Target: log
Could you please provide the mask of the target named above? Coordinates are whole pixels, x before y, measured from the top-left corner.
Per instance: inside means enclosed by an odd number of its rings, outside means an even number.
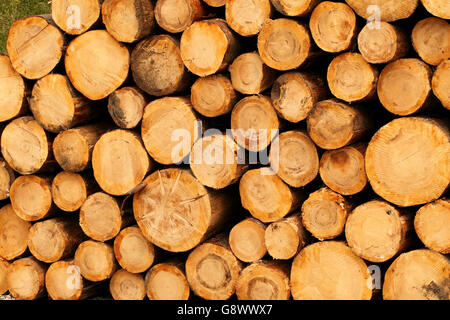
[[[153,167],[153,162],[149,159],[148,155],[138,134],[121,129],[117,129],[104,134],[97,142],[94,147],[92,155],[92,166],[95,179],[101,188],[106,192],[112,195],[124,195],[131,191],[140,184],[147,173]]]
[[[372,280],[367,267],[364,261],[353,253],[344,243],[335,241],[324,241],[315,243],[304,248],[293,260],[291,272],[291,291],[293,300],[370,300],[372,296]]]
[[[154,28],[155,21],[154,20],[153,3],[149,0],[105,0],[102,5],[102,20],[107,30],[117,41],[131,43],[142,39],[150,34]]]
[[[262,259],[267,253],[264,236],[265,236],[266,225],[253,218],[247,218],[234,226],[229,233],[229,245],[234,255],[240,260],[244,262],[253,262]]]
[[[91,167],[92,153],[94,146],[101,136],[109,130],[110,126],[103,123],[92,124],[70,129],[59,133],[54,140],[53,145],[53,150],[54,156],[59,165],[63,170],[73,172],[80,172]]]
[[[145,237],[153,244],[165,250],[173,252],[182,252],[190,250],[219,230],[227,220],[232,217],[231,211],[233,202],[227,193],[208,190],[193,177],[189,171],[176,168],[170,168],[154,172],[144,180],[145,187],[134,195],[133,208],[135,218]]]
[[[284,15],[289,16],[294,16],[292,17],[298,16],[300,17],[307,16],[319,2],[318,0],[270,0],[275,9]]]
[[[386,202],[378,200],[372,200],[357,207],[349,214],[345,228],[345,233],[347,244],[355,254],[368,261],[378,263],[384,262],[390,259],[409,248],[412,243],[411,232],[413,228],[413,217],[406,212],[399,210],[393,206]]]
[[[142,121],[141,132],[142,139],[146,149],[152,158],[162,164],[171,164],[180,163],[190,152],[200,133],[199,124],[197,117],[192,109],[192,105],[187,97],[166,97],[153,101],[145,107]]]
[[[159,26],[170,33],[179,33],[185,30],[195,22],[207,16],[208,14],[207,10],[201,0],[157,0],[155,7],[155,17]]]
[[[111,277],[118,268],[114,255],[113,249],[111,245],[106,243],[88,240],[79,245],[75,253],[74,260],[75,265],[78,267],[80,272],[83,277],[90,281],[97,282],[105,280]]]
[[[360,16],[368,20],[376,20],[378,17],[381,21],[385,21],[389,22],[398,20],[408,18],[414,13],[418,5],[419,0],[345,0],[348,5]]]
[[[10,264],[8,271],[7,278],[10,295],[16,299],[23,300],[34,300],[43,296],[45,289],[45,275],[47,267],[44,263],[38,261],[33,257],[28,257],[17,260]]]
[[[115,124],[122,129],[133,129],[139,124],[142,119],[144,107],[148,104],[148,99],[142,91],[136,87],[124,87],[118,90],[117,90],[110,95],[108,99],[108,111]]]
[[[16,20],[12,25],[9,31],[6,43],[6,48],[12,64],[15,70],[25,78],[35,80],[43,77],[52,71],[59,62],[63,54],[65,44],[65,40],[63,34],[53,23],[50,16],[32,16]]]
[[[7,274],[10,263],[5,260],[0,259],[0,295],[2,295],[6,293],[9,290],[7,280]]]
[[[29,230],[31,226],[31,223],[23,220],[18,217],[12,208],[11,204],[7,204],[0,209],[0,258],[7,260],[12,260],[19,257],[25,253],[27,249],[27,241]]]
[[[242,151],[230,135],[222,134],[215,134],[210,136],[206,136],[198,140],[193,147],[190,156],[190,167],[193,173],[200,183],[208,187],[215,189],[222,189],[232,184],[236,183],[248,168],[239,157],[239,152]]]
[[[443,194],[449,184],[449,175],[448,156],[450,148],[450,133],[446,125],[430,118],[422,118],[412,117],[396,119],[384,126],[374,135],[367,148],[365,160],[367,176],[374,191],[383,198],[392,203],[403,207],[424,204],[437,199]]]
[[[358,31],[356,20],[356,15],[350,7],[344,3],[325,1],[318,4],[314,9],[311,15],[309,22],[310,31],[313,38],[318,47],[327,52],[335,53],[338,52],[342,52],[352,48],[355,43]]]
[[[4,200],[8,198],[9,198],[10,192],[10,188],[15,179],[15,174],[14,172],[4,159],[0,157],[0,200]]]
[[[242,36],[246,36],[247,37],[257,35],[261,30],[263,25],[270,17],[272,13],[272,7],[269,0],[258,0],[254,1],[240,0],[227,0],[225,15],[227,23],[233,30]]]
[[[284,71],[300,67],[311,55],[311,49],[312,45],[308,29],[303,25],[294,20],[283,18],[273,20],[267,20],[264,24],[258,36],[257,45],[259,54],[266,65],[274,69]]]
[[[42,78],[35,83],[30,100],[30,108],[34,117],[45,130],[55,133],[58,133],[84,123],[96,117],[100,112],[99,106],[95,105],[89,100],[74,90],[67,77],[60,74],[52,73]]]
[[[78,35],[87,31],[97,23],[100,17],[101,4],[102,0],[52,0],[51,4],[52,18],[60,29],[71,35]]]
[[[426,204],[420,208],[415,216],[414,225],[416,233],[420,239],[428,248],[441,253],[446,254],[450,253],[450,231],[449,227],[450,211],[450,200],[445,198]]]
[[[175,93],[183,91],[188,87],[190,78],[182,59],[178,40],[168,35],[155,35],[139,42],[132,52],[131,57],[131,69],[134,80],[138,87],[150,95],[159,96],[169,95]]]
[[[373,66],[365,61],[361,54],[357,53],[344,53],[333,59],[328,68],[327,79],[331,93],[336,97],[347,102],[366,101],[374,99],[376,97],[376,93],[378,77],[378,70]]]
[[[405,33],[396,26],[383,21],[379,22],[379,26],[375,27],[368,23],[361,31],[358,36],[358,48],[361,54],[366,61],[373,64],[377,64],[388,63],[403,57],[408,53],[410,45],[409,40]]]
[[[226,2],[226,0],[203,0],[206,4],[212,7],[216,7],[217,8],[225,6]]]
[[[450,3],[447,2],[449,1],[443,0],[421,0],[421,2],[427,11],[433,15],[444,19],[450,19]]]
[[[155,249],[152,243],[147,240],[138,226],[132,226],[124,229],[118,234],[114,241],[114,253],[118,262],[122,268],[129,272],[136,273],[141,273],[147,271],[151,266],[155,260]]]
[[[242,270],[236,284],[236,293],[238,300],[289,300],[290,296],[289,273],[289,266],[283,262],[279,261],[259,261],[251,264]]]
[[[137,274],[131,273],[123,269],[122,269],[115,272],[110,281],[109,288],[112,296],[114,300],[144,300],[146,293],[144,278],[141,274]]]
[[[274,222],[284,217],[298,208],[303,198],[303,194],[301,190],[295,190],[290,188],[276,175],[272,172],[270,168],[264,167],[264,168],[249,170],[243,176],[240,181],[239,190],[242,206],[251,213],[253,217],[265,223]]]
[[[28,237],[28,247],[33,256],[40,261],[48,263],[52,263],[68,257],[72,257],[79,244],[83,241],[85,237],[81,229],[76,222],[76,218],[59,217],[35,223],[29,230]]]
[[[338,149],[356,142],[365,136],[371,128],[371,121],[367,113],[364,109],[349,105],[334,99],[322,101],[316,104],[308,116],[307,121],[307,126],[308,134],[315,144],[321,148],[328,150]]]
[[[26,113],[28,104],[27,101],[27,89],[24,81],[20,74],[15,71],[8,56],[0,53],[0,122],[7,121]]]
[[[52,198],[57,207],[66,212],[73,212],[79,209],[85,201],[87,197],[94,192],[98,188],[93,180],[90,176],[64,171],[62,171],[55,176],[52,182]]]
[[[85,96],[91,100],[99,100],[105,98],[121,86],[128,76],[130,55],[127,48],[116,40],[105,30],[93,30],[85,33],[79,36],[69,43],[65,57],[65,69],[68,77],[75,88]]]
[[[278,133],[280,125],[276,112],[269,97],[261,95],[254,96],[249,96],[244,98],[237,103],[233,109],[231,115],[231,125],[232,133],[236,142],[242,147],[253,152],[258,152],[267,148]]]
[[[322,188],[310,194],[308,198],[303,203],[301,208],[303,225],[313,236],[320,240],[332,239],[337,237],[343,233],[348,214],[352,211],[352,204],[341,195],[327,188]]]
[[[450,43],[448,40],[450,36],[450,26],[448,22],[442,19],[434,17],[430,17],[420,21],[414,26],[411,37],[413,46],[416,51],[423,61],[429,64],[436,66],[440,64],[443,61],[450,58]]]
[[[290,122],[297,123],[303,120],[305,120],[315,104],[322,100],[326,99],[328,95],[328,90],[325,81],[316,75],[301,72],[288,72],[277,78],[273,84],[271,91],[271,97],[273,105],[280,117]]]
[[[171,261],[164,263],[158,264],[152,267],[146,274],[145,280],[146,284],[146,290],[149,300],[188,300],[190,296],[190,288],[184,272],[184,262]]]
[[[226,22],[221,19],[213,19],[194,22],[190,27],[183,32],[180,43],[181,57],[186,67],[193,73],[201,77],[211,75],[225,70],[238,54],[238,43],[234,35],[227,26]]]
[[[305,186],[314,180],[318,174],[319,170],[319,159],[316,147],[312,141],[304,131],[294,130],[281,133],[273,142],[269,155],[270,164],[273,171],[286,183],[290,186],[297,188]]]
[[[275,71],[264,64],[257,52],[251,52],[249,53],[245,53],[237,57],[230,66],[229,70],[233,87],[238,92],[249,95],[254,94],[258,94],[271,87],[275,79]]]
[[[441,102],[443,107],[450,110],[450,95],[448,89],[450,82],[450,58],[442,62],[437,68],[434,73],[432,80],[432,89],[434,94]]]
[[[448,280],[450,277],[450,264],[448,260],[445,256],[431,250],[423,249],[408,252],[401,255],[392,263],[386,273],[382,291],[384,300],[448,300],[450,296],[450,289],[448,285]]]
[[[354,145],[349,146],[335,150],[327,151],[321,156],[319,173],[321,178],[325,185],[334,191],[343,195],[354,195],[364,190],[368,182],[365,167],[365,152],[368,144],[363,143],[359,143]]]
[[[217,117],[229,113],[236,103],[238,98],[236,93],[229,78],[223,75],[218,74],[209,76],[198,78],[192,86],[191,89],[191,102],[194,109],[205,117]]]
[[[233,254],[228,244],[226,234],[222,234],[217,237],[212,239],[207,242],[196,247],[189,255],[186,262],[186,275],[190,286],[194,293],[204,299],[209,300],[224,300],[228,299],[235,293],[236,283],[242,268],[242,264]]]

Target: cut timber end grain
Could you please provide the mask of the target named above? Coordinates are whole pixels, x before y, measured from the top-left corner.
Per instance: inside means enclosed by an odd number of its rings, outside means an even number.
[[[114,252],[117,260],[121,267],[130,272],[135,273],[141,273],[146,271],[153,264],[155,257],[155,250],[153,244],[148,241],[137,226],[134,226],[123,229],[114,240]]]
[[[356,16],[350,7],[343,3],[324,1],[315,7],[313,12],[312,12],[309,24],[312,36],[318,47],[327,52],[340,52],[349,49],[353,44],[357,33]]]
[[[366,150],[366,172],[372,187],[375,192],[386,200],[400,206],[412,206],[427,203],[439,198],[448,187],[450,174],[450,168],[448,158],[450,151],[450,134],[445,124],[440,125],[439,121],[427,118],[413,118],[396,119],[381,128],[373,137]]]
[[[74,261],[76,266],[79,268],[82,276],[88,280],[96,282],[105,280],[111,277],[117,269],[117,264],[115,260],[112,246],[106,243],[89,240],[80,244],[75,253]]]
[[[272,86],[272,84],[275,79],[275,72],[264,64],[257,52],[249,52],[251,53],[246,53],[239,56],[235,59],[229,68],[233,88],[243,94],[258,94]]]
[[[207,15],[206,9],[201,0],[157,0],[155,8],[155,17],[159,26],[165,30],[172,33],[178,33],[187,29],[195,21],[199,20]]]
[[[369,117],[363,109],[340,102],[334,99],[322,101],[316,104],[308,116],[307,121],[308,134],[318,147],[328,150],[337,149],[358,141],[365,135],[370,128],[370,124]]]
[[[251,262],[262,259],[266,255],[267,251],[264,238],[266,226],[257,220],[252,218],[248,218],[235,225],[231,230],[229,234],[229,245],[234,255],[240,260],[244,262]]]
[[[289,131],[281,133],[273,142],[269,155],[271,167],[280,178],[290,186],[298,188],[306,185],[315,179],[319,170],[319,159],[316,147],[307,134],[301,131]]]
[[[445,19],[450,19],[450,3],[446,0],[421,0],[421,1],[423,5],[429,13],[433,14],[435,16]]]
[[[133,208],[135,218],[145,237],[155,245],[171,252],[183,252],[192,249],[218,229],[230,217],[232,202],[225,193],[220,193],[207,189],[192,176],[189,171],[173,168],[153,172],[144,182],[146,187],[134,195]]]
[[[243,36],[253,36],[258,34],[261,30],[262,26],[266,20],[270,18],[272,10],[271,4],[269,0],[254,0],[250,1],[246,0],[227,0],[226,5],[226,10],[225,14],[227,23],[234,31]]]
[[[6,293],[8,291],[7,274],[9,266],[9,264],[7,261],[3,260],[0,257],[0,295],[2,295]]]
[[[45,264],[38,261],[33,257],[26,258],[23,258],[15,261],[9,266],[7,278],[8,282],[9,292],[15,299],[24,300],[33,300],[39,298],[44,293],[45,287],[45,274],[47,268]]]
[[[191,88],[191,101],[195,110],[206,117],[217,117],[229,113],[237,101],[237,96],[230,79],[223,75],[218,74],[205,77],[198,78]]]
[[[380,14],[379,19],[389,22],[407,18],[411,16],[414,12],[418,6],[419,0],[345,0],[353,9],[357,14],[365,19],[370,19],[375,20]]]
[[[118,41],[129,43],[142,39],[152,32],[154,25],[154,19],[153,6],[151,0],[105,0],[102,5],[102,19],[105,26],[109,33]]]
[[[14,172],[4,160],[0,156],[0,200],[3,200],[9,198],[10,192],[10,188],[15,179],[15,174]]]
[[[320,175],[322,180],[330,189],[343,195],[353,195],[362,191],[366,186],[368,182],[365,169],[365,153],[367,146],[367,144],[360,144],[354,145],[335,150],[326,151],[322,156],[320,163]]]
[[[307,200],[305,200],[301,208],[302,214],[302,222],[306,229],[315,237],[320,240],[331,239],[335,238],[343,233],[347,217],[351,209],[351,205],[343,196],[327,188],[322,188],[317,191],[310,194]]]
[[[287,16],[304,16],[310,13],[312,10],[319,2],[318,0],[271,0],[271,2],[276,9],[278,11],[283,14]]]
[[[289,300],[290,295],[289,274],[287,266],[282,262],[272,261],[268,262],[264,261],[258,261],[243,269],[238,278],[236,286],[236,293],[238,300]]]
[[[151,268],[147,273],[145,279],[146,281],[147,295],[150,300],[188,300],[190,295],[190,288],[183,270],[185,269],[182,263],[161,263]]]
[[[448,59],[442,62],[437,68],[434,73],[432,80],[432,89],[436,97],[440,100],[442,104],[445,108],[450,110],[450,89],[449,91],[450,85],[450,60]]]
[[[26,89],[23,78],[14,70],[12,65],[8,56],[0,54],[0,122],[8,121],[9,120],[25,113],[27,108]]]
[[[372,280],[368,269],[364,261],[353,253],[343,242],[329,241],[315,243],[305,248],[297,255],[292,264],[291,277],[291,288],[292,296],[296,300],[370,300],[372,296]]]
[[[149,38],[142,40],[134,49],[131,56],[131,68],[134,80],[139,88],[152,95],[157,96],[162,96],[172,94],[184,90],[189,84],[189,75],[182,61],[178,40],[168,35],[156,35]]]
[[[414,28],[412,34],[412,45],[423,61],[435,66],[439,65],[442,61],[450,58],[450,24],[445,20],[433,17],[432,17],[419,21]]]
[[[41,16],[33,16],[20,19],[14,22],[10,28],[6,45],[9,57],[13,66],[16,71],[26,78],[31,79],[38,79],[50,73],[59,62],[63,54],[64,42],[64,37],[60,30],[54,26],[49,18]]]
[[[52,197],[55,204],[62,210],[68,212],[73,212],[79,209],[86,199],[88,195],[88,188],[89,186],[84,177],[76,173],[69,172],[63,171],[56,175],[52,182]]]
[[[220,7],[225,6],[226,2],[226,0],[203,0],[205,3],[212,7]]]
[[[183,32],[180,43],[181,56],[186,67],[193,73],[201,77],[210,75],[225,70],[231,61],[236,57],[238,48],[238,43],[230,30],[224,20],[217,19],[194,22],[188,29]]]
[[[396,60],[405,56],[409,49],[409,40],[404,32],[397,27],[386,22],[380,22],[379,27],[376,27],[371,24],[367,24],[361,31],[358,36],[358,48],[365,60],[370,63],[376,64],[387,63]]]
[[[378,70],[374,67],[365,61],[361,54],[357,53],[344,53],[333,59],[328,68],[327,79],[331,93],[336,97],[345,101],[350,102],[370,100],[376,97],[376,92],[378,77]]]
[[[92,165],[95,179],[103,190],[112,195],[125,195],[141,183],[146,174],[152,168],[153,164],[150,160],[139,136],[133,132],[119,129],[104,134],[96,143],[92,155]]]
[[[347,242],[349,246],[355,254],[366,260],[373,262],[385,262],[404,250],[408,248],[411,239],[409,233],[412,229],[412,216],[403,213],[385,201],[373,200],[356,207],[348,217],[345,229],[345,234]]]
[[[408,252],[401,255],[395,260],[389,268],[386,273],[382,292],[384,300],[448,300],[450,297],[450,264],[447,257],[431,250],[423,249]]]
[[[122,269],[115,272],[110,281],[109,289],[112,296],[114,300],[144,300],[146,293],[144,277],[140,274],[131,273]]]
[[[108,105],[108,110],[111,117],[117,126],[124,129],[131,129],[136,127],[142,119],[144,107],[147,105],[147,99],[142,91],[135,87],[124,87],[114,92],[109,96]]]
[[[122,44],[118,42],[105,30],[94,30],[77,37],[69,44],[65,58],[65,67],[68,77],[75,88],[88,98],[92,100],[99,100],[106,97],[120,87],[126,79],[128,75],[130,55],[128,49]]]
[[[192,149],[190,157],[190,167],[193,173],[200,183],[208,187],[215,189],[222,189],[238,181],[239,179],[249,166],[242,163],[243,152],[229,135],[221,134],[214,134],[216,135],[206,136],[198,140]]]
[[[30,226],[32,225],[30,223],[19,218],[15,213],[11,205],[7,204],[0,209],[0,258],[8,260],[12,260],[22,255],[27,250],[27,240]]]
[[[283,71],[297,68],[303,64],[310,54],[311,45],[311,41],[309,33],[306,27],[294,20],[283,18],[273,20],[267,20],[258,36],[257,44],[259,53],[263,61],[270,67],[274,69]]]
[[[450,253],[450,199],[441,199],[426,205],[419,209],[415,217],[414,225],[417,235],[428,248],[446,254]]]
[[[99,19],[100,15],[101,4],[101,0],[52,0],[51,3],[52,17],[53,19],[60,29],[69,34],[74,35],[78,35],[83,33],[90,29]]]
[[[269,97],[260,95],[254,96],[245,97],[236,104],[231,115],[231,125],[232,133],[236,142],[241,146],[250,151],[257,152],[261,151],[267,148],[278,133],[278,131],[280,124],[275,110]]]
[[[190,152],[200,133],[199,123],[188,98],[176,97],[166,97],[153,101],[145,107],[142,121],[141,134],[145,147],[153,159],[160,163],[168,165],[181,162]]]

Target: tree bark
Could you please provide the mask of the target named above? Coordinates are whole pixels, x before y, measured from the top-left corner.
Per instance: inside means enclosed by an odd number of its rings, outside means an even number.
[[[266,255],[267,251],[264,238],[266,227],[263,223],[253,218],[248,218],[235,225],[231,230],[229,234],[229,245],[234,255],[240,260],[244,262],[253,262],[261,259]]]
[[[7,260],[12,260],[19,257],[25,253],[27,249],[27,242],[30,226],[31,228],[31,223],[23,220],[17,216],[12,207],[11,204],[7,204],[0,209],[0,258]]]

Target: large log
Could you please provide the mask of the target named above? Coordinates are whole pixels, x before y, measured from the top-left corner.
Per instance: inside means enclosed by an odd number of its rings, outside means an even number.
[[[146,274],[145,280],[146,284],[147,295],[150,300],[188,300],[190,296],[190,288],[184,272],[185,268],[183,262],[175,261],[170,261],[153,266]]]
[[[7,277],[9,292],[13,298],[21,300],[33,300],[41,297],[44,295],[45,287],[45,275],[47,267],[44,263],[37,261],[33,256],[16,260],[9,265]]]
[[[122,269],[115,272],[111,278],[109,286],[110,292],[114,300],[144,300],[146,293],[144,277],[140,274],[131,273],[123,269]]]
[[[170,33],[178,33],[182,32],[195,22],[207,16],[208,13],[206,8],[201,0],[157,0],[155,7],[155,17],[159,26]]]
[[[52,18],[61,30],[71,35],[78,35],[87,31],[99,21],[102,0],[52,0],[51,3]]]
[[[148,99],[142,91],[136,87],[124,87],[118,90],[117,90],[110,95],[108,99],[108,110],[111,117],[117,126],[123,129],[133,129],[139,124],[142,119],[144,107],[147,105]]]
[[[0,295],[2,295],[6,293],[9,290],[7,280],[7,274],[10,263],[5,260],[2,260],[0,257]]]
[[[345,0],[353,9],[357,14],[365,19],[373,21],[377,21],[377,19],[389,22],[407,18],[411,16],[415,11],[418,5],[419,0]]]
[[[10,120],[25,113],[28,105],[27,100],[27,89],[24,81],[20,74],[15,71],[8,56],[0,53],[0,122],[2,122]]]
[[[27,249],[27,242],[29,230],[31,226],[30,222],[23,220],[17,216],[10,204],[7,204],[0,209],[0,258],[7,260],[12,260],[24,254]]]
[[[265,235],[266,225],[253,218],[247,218],[234,226],[229,233],[229,246],[235,256],[240,260],[244,262],[253,262],[261,259],[266,255],[267,251],[265,244]]]
[[[448,40],[450,37],[450,24],[445,20],[434,17],[430,17],[420,21],[415,26],[411,35],[413,47],[424,62],[435,66],[439,65],[442,61],[450,58],[450,41]]]
[[[432,90],[436,97],[440,100],[442,104],[446,109],[450,110],[450,94],[448,88],[450,84],[450,58],[442,62],[437,68],[434,73],[432,80]]]
[[[4,159],[0,157],[0,200],[3,200],[9,198],[10,192],[10,188],[12,184],[15,179],[15,174],[14,172]]]
[[[289,16],[298,16],[302,17],[308,15],[319,2],[319,0],[271,0],[271,2],[276,9],[278,11],[284,15]]]
[[[73,212],[79,209],[85,201],[88,196],[98,189],[95,183],[91,177],[87,175],[82,175],[75,173],[64,171],[62,171],[55,176],[52,182],[52,198],[54,203],[62,210],[68,212]]]
[[[450,4],[448,1],[444,0],[421,0],[421,2],[428,12],[435,16],[445,19],[450,19]]]
[[[80,272],[83,277],[90,281],[97,282],[105,280],[111,277],[118,268],[114,255],[113,249],[111,245],[106,243],[89,240],[80,244],[75,253],[74,260],[75,265],[78,267]]]
[[[272,7],[269,0],[256,0],[252,1],[244,0],[226,0],[226,8],[225,15],[227,23],[234,31],[243,36],[247,36],[247,37],[256,35],[260,32],[265,21],[270,18],[272,11]]]

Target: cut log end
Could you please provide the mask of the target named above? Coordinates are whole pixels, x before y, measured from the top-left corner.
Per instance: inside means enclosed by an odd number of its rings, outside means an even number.
[[[278,11],[284,15],[293,17],[300,16],[302,17],[308,15],[318,3],[318,0],[271,0],[271,2],[276,9]]]
[[[160,27],[169,32],[174,33],[182,32],[188,28],[194,22],[202,18],[207,15],[206,9],[201,0],[157,0],[155,8],[155,17],[157,22]]]
[[[78,35],[83,33],[90,29],[99,19],[100,15],[101,4],[101,0],[72,0],[68,1],[64,0],[52,0],[51,4],[52,18],[61,30],[71,35]]]
[[[106,243],[89,240],[80,244],[75,253],[74,260],[75,264],[79,269],[82,276],[88,280],[95,282],[106,280],[112,276],[117,269],[117,264],[115,260],[112,246]]]
[[[138,274],[131,273],[122,269],[115,272],[110,281],[109,289],[112,296],[114,300],[144,300],[146,294],[145,283],[144,279],[142,275]]]
[[[448,39],[450,38],[450,24],[445,20],[434,17],[430,17],[420,21],[414,27],[411,38],[412,38],[412,43],[414,48],[421,58],[421,59],[427,63],[435,66],[439,65],[442,61],[448,59],[450,56],[450,43]]]
[[[138,89],[134,87],[125,87],[116,91],[109,96],[108,103],[108,110],[111,117],[117,126],[123,129],[133,129],[139,124],[142,118],[144,108],[146,105],[147,100],[144,94]]]
[[[25,113],[27,105],[26,94],[26,87],[23,78],[14,69],[8,56],[0,54],[0,122],[7,121]]]
[[[376,0],[378,1],[370,0],[345,0],[348,5],[352,7],[357,14],[365,19],[373,19],[373,14],[379,14],[381,21],[385,21],[389,22],[407,18],[411,16],[415,11],[418,5],[419,0]],[[373,6],[377,6],[374,8]]]
[[[82,297],[83,291],[83,279],[78,269],[71,259],[70,261],[58,261],[50,265],[45,276],[45,284],[48,294],[52,300],[78,300]]]
[[[9,290],[7,281],[7,277],[8,269],[10,264],[7,261],[0,259],[0,295],[2,295],[6,293]]]
[[[9,292],[14,298],[22,300],[33,300],[38,298],[43,294],[45,287],[45,276],[46,268],[44,264],[31,257],[15,260],[9,267],[7,276]]]
[[[244,220],[234,226],[231,230],[229,236],[229,245],[234,255],[240,260],[244,262],[253,262],[262,259],[266,255],[267,251],[264,238],[266,226],[257,220],[252,218]]]
[[[0,156],[0,200],[3,200],[9,198],[10,194],[10,188],[15,179],[15,174],[14,172],[6,162]]]
[[[450,4],[448,1],[444,0],[421,0],[422,3],[428,12],[435,16],[445,19],[450,19]]]
[[[162,263],[157,265],[156,265],[149,270],[146,276],[147,297],[151,300],[188,300],[190,295],[190,289],[185,275],[181,268],[175,264],[169,263]]]
[[[9,203],[0,209],[0,258],[7,260],[12,260],[22,255],[27,249],[27,241],[30,228],[32,224],[18,217]]]
[[[256,35],[260,32],[265,21],[270,18],[272,10],[270,0],[258,0],[254,1],[240,0],[228,0],[226,3],[226,10],[225,14],[227,23],[234,31],[243,36],[252,36]]]
[[[450,110],[450,90],[447,89],[450,87],[450,59],[447,59],[440,64],[435,71],[432,80],[432,88],[435,95],[440,100],[442,104],[446,109]]]
[[[53,180],[52,185],[52,197],[55,204],[62,210],[68,212],[73,212],[79,209],[85,201],[87,197],[87,186],[85,181],[82,176],[76,173],[68,172],[64,171],[57,174]]]

